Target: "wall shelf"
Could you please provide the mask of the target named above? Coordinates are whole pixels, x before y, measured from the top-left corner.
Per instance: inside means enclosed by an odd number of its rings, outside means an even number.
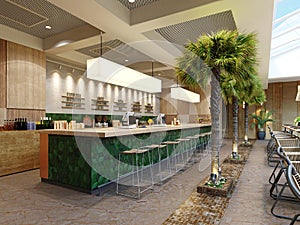
[[[123,100],[118,100],[118,102],[114,102],[114,110],[117,111],[122,112],[126,112],[127,110],[127,103],[123,102]]]
[[[132,105],[132,111],[137,113],[141,113],[141,108],[142,104],[141,106],[140,102],[134,102]]]
[[[64,109],[84,109],[84,107],[82,107],[85,103],[81,101],[85,99],[86,98],[81,97],[81,94],[75,93],[67,92],[67,95],[62,95],[61,97],[66,100],[62,100],[61,103],[65,104],[61,107]]]
[[[149,102],[146,106],[145,104],[145,113],[153,113],[153,107]]]
[[[109,109],[108,110],[109,105],[109,101],[105,100],[104,101],[104,97],[97,97],[97,99],[90,99],[95,103],[91,103],[93,104],[91,105],[96,107],[92,108],[94,110],[104,111],[108,111]]]

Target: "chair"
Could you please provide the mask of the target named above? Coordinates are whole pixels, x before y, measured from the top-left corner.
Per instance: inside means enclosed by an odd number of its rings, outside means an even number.
[[[288,216],[282,215],[275,213],[275,209],[279,201],[291,201],[300,204],[299,198],[300,194],[298,197],[294,192],[295,196],[289,196],[283,195],[285,188],[288,187],[290,188],[292,192],[297,191],[295,188],[295,182],[297,183],[296,184],[300,185],[300,182],[297,181],[298,177],[299,179],[299,174],[297,175],[295,167],[292,161],[284,154],[282,154],[282,158],[286,167],[286,168],[282,170],[285,175],[286,180],[284,184],[282,185],[280,190],[276,196],[276,199],[271,209],[271,213],[275,216],[279,218],[288,219],[292,221],[291,224],[292,224],[296,221],[300,221],[296,219],[300,216],[297,213],[293,218]],[[297,186],[299,192],[299,186],[298,187]],[[290,171],[292,170],[293,172]]]
[[[278,155],[280,156],[281,160],[278,161],[278,163],[274,169],[269,179],[269,183],[273,185],[271,186],[270,191],[270,196],[275,199],[278,197],[279,192],[278,188],[286,184],[284,183],[279,183],[283,173],[284,175],[286,170],[288,166],[288,165],[292,163],[298,165],[300,162],[300,157],[299,159],[300,153],[300,147],[288,148],[286,148],[278,147]],[[294,198],[290,196],[286,196],[282,195],[281,198],[282,199],[294,201],[295,200]],[[276,171],[279,170],[278,172]]]
[[[300,202],[300,175],[294,166],[292,164],[288,166],[287,171],[287,175],[286,173],[287,179],[287,181],[288,185],[295,196]],[[296,221],[300,221],[298,218],[300,215],[300,213],[296,214],[296,216],[295,214],[290,223],[290,225],[293,225]]]

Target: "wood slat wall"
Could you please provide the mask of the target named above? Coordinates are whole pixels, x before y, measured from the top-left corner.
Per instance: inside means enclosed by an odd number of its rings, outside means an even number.
[[[38,131],[1,131],[0,134],[0,176],[11,174],[28,170],[39,168],[39,160],[40,140],[40,136]]]
[[[0,108],[6,108],[7,101],[6,90],[7,78],[6,74],[7,64],[7,59],[6,52],[7,41],[0,39]]]
[[[7,44],[7,108],[20,109],[34,109],[45,110],[46,106],[46,94],[45,90],[46,84],[46,60],[44,52],[14,43],[8,41]]]
[[[29,109],[31,110],[25,109],[7,109],[7,117],[8,119],[21,118],[27,118],[29,122],[30,121],[34,121],[35,122],[40,121],[41,117],[45,117],[46,111],[44,110],[39,110]]]

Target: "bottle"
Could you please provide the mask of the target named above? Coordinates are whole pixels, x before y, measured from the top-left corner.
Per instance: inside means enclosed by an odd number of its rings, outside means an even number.
[[[24,130],[27,130],[27,118],[24,118]]]
[[[17,130],[18,128],[18,127],[17,124],[18,126],[17,122],[17,118],[15,118],[14,125],[14,130]]]

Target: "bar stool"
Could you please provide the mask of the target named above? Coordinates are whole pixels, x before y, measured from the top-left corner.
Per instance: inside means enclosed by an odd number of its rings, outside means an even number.
[[[211,137],[212,133],[210,132],[206,132],[205,134],[204,132],[205,142],[205,146],[206,154],[209,154],[211,145]]]
[[[152,165],[153,171],[153,178],[154,182],[158,184],[162,184],[164,182],[163,181],[172,176],[172,174],[169,169],[170,167],[170,161],[168,156],[168,152],[167,145],[163,144],[157,144],[159,145],[154,144],[153,145],[145,146],[145,148],[151,149],[152,153],[152,161],[153,167]],[[155,154],[157,154],[158,159],[156,163],[155,157],[156,159]]]
[[[180,145],[181,144],[179,152],[180,156],[179,156],[181,159],[181,164],[182,168],[186,166],[188,161],[189,161],[189,149],[188,144],[190,141],[190,139],[186,138],[178,138],[180,139],[176,139],[176,141],[180,141]],[[185,154],[185,159],[184,157]]]
[[[139,199],[140,199],[142,193],[150,189],[153,189],[153,180],[152,165],[150,153],[150,149],[143,148],[145,149],[134,149],[123,151],[119,153],[118,172],[117,181],[116,194]],[[121,162],[125,159],[127,159],[128,164],[131,165],[131,172],[125,171],[125,174],[122,173],[121,168]],[[149,169],[147,178],[150,180],[145,179],[145,175],[144,175],[146,168]],[[133,194],[135,187],[137,188],[137,195]],[[146,153],[147,155],[148,161],[146,165],[145,158]],[[124,192],[119,190],[122,185]]]
[[[169,162],[169,168],[170,174],[174,174],[181,170],[181,169],[177,163],[177,158],[178,154],[177,147],[179,145],[180,141],[167,141],[160,143],[163,145],[167,145],[167,155]],[[170,151],[168,150],[171,149]],[[173,171],[174,169],[174,173]]]
[[[197,162],[198,159],[196,155],[197,146],[199,137],[197,136],[199,135],[195,135],[193,136],[189,136],[185,138],[191,139],[190,140],[190,150],[191,154],[190,152],[191,162],[193,163]]]

